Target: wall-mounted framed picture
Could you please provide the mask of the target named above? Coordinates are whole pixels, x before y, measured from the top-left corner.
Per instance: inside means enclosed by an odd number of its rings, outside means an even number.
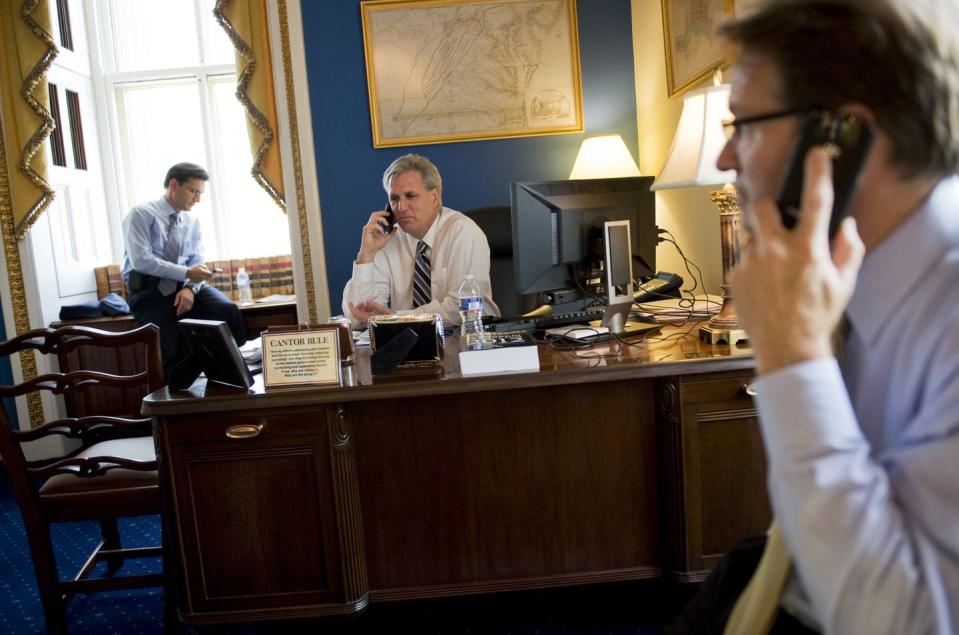
[[[721,42],[715,31],[721,22],[734,15],[734,0],[661,0],[664,31],[668,95],[672,97],[697,84],[726,63]]]
[[[575,0],[371,0],[360,3],[374,148],[579,132],[584,131],[576,8]]]

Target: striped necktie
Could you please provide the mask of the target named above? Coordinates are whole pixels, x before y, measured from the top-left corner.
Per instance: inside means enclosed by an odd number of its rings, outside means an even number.
[[[431,288],[431,271],[430,248],[423,240],[418,242],[414,264],[413,287],[413,294],[412,308],[417,308],[430,302],[432,297]]]
[[[174,263],[178,263],[179,249],[179,241],[175,239],[174,232],[180,221],[180,213],[173,213],[169,218],[167,233],[167,239],[164,248],[163,260]],[[168,296],[176,290],[177,281],[169,278],[161,278],[158,283],[157,289],[163,296]]]

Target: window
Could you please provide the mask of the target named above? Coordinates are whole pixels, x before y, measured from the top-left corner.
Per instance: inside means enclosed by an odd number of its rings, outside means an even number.
[[[230,41],[213,16],[214,0],[90,0],[95,17],[104,98],[111,121],[108,130],[114,161],[116,196],[122,215],[135,204],[160,197],[163,191],[163,178],[169,166],[184,160],[202,165],[212,174],[202,201],[192,209],[203,227],[204,253],[207,260],[275,255],[290,253],[289,233],[286,215],[251,177],[252,155],[247,137],[245,112],[234,96],[236,85],[234,52]]]

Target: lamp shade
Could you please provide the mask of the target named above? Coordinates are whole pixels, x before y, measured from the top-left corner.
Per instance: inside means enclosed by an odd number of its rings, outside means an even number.
[[[668,189],[728,183],[735,179],[735,170],[720,171],[716,166],[716,161],[727,141],[722,126],[723,121],[730,118],[729,101],[730,85],[724,84],[690,91],[685,94],[680,121],[665,165],[652,186],[652,190]]]
[[[609,178],[641,176],[640,172],[621,136],[616,134],[588,138],[583,141],[570,175],[570,180],[596,178]]]

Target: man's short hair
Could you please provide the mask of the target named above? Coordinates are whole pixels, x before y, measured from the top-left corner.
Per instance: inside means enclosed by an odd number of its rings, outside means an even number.
[[[406,154],[393,161],[384,173],[382,181],[384,189],[389,194],[391,181],[397,176],[403,173],[414,170],[420,173],[424,186],[428,190],[442,189],[442,178],[437,168],[430,160],[423,156],[415,154]]]
[[[768,0],[746,15],[721,26],[718,33],[746,53],[757,54],[774,62],[781,76],[781,98],[788,107],[818,107],[834,109],[845,104],[860,103],[874,111],[879,128],[891,139],[891,161],[905,178],[920,175],[940,176],[959,170],[959,31],[959,11],[956,0]]]
[[[196,179],[208,181],[210,177],[207,171],[199,165],[187,162],[183,162],[173,165],[168,171],[164,183],[164,188],[168,187],[170,180],[174,179],[179,183],[184,183],[191,179]]]

